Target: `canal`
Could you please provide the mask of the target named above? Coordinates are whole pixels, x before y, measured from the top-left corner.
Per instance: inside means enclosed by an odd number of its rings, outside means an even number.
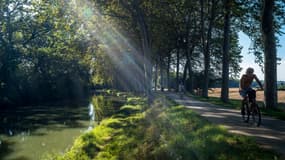
[[[11,108],[0,111],[0,160],[38,160],[53,154],[60,154],[65,152],[73,143],[76,137],[90,129],[90,111],[90,105],[75,106],[69,105],[71,106],[35,106]],[[95,119],[92,116],[91,119]]]

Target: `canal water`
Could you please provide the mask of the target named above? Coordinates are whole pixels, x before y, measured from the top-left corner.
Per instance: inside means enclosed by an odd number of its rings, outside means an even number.
[[[79,107],[69,106],[64,107],[60,106],[40,106],[22,107],[0,110],[0,160],[38,160],[52,154],[59,154],[64,153],[67,149],[71,147],[75,139],[83,133],[90,129],[94,119],[94,109],[92,105]]]

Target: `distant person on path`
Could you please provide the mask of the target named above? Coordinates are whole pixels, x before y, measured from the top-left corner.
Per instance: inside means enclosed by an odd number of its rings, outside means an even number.
[[[254,78],[259,85],[262,90],[263,88],[263,87],[260,81],[254,73],[254,69],[250,67],[248,69],[247,67],[246,74],[242,75],[241,79],[240,80],[239,92],[242,97],[244,102],[245,98],[249,92],[253,92],[254,96],[256,96],[255,92],[256,91],[251,88],[251,85],[253,81]]]
[[[182,98],[184,93],[185,95],[185,89],[183,83],[180,83],[179,86],[178,90],[180,93],[180,95]]]
[[[184,93],[185,89],[183,83],[180,83],[179,86],[179,92],[180,92]]]

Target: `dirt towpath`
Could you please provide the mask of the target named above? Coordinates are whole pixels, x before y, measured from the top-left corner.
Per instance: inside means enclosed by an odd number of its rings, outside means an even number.
[[[278,152],[282,155],[280,159],[285,159],[285,121],[279,120],[269,117],[262,116],[262,121],[260,127],[256,127],[250,123],[244,123],[241,118],[240,111],[238,110],[225,108],[208,103],[195,100],[189,97],[184,96],[182,97],[175,93],[169,92],[164,94],[178,103],[183,105],[187,108],[191,109],[207,119],[212,123],[219,124],[227,128],[230,132],[254,137],[257,143],[262,147],[272,149]]]

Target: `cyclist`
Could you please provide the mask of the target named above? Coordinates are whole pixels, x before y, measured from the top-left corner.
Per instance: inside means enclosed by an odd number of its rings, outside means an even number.
[[[255,101],[256,95],[256,91],[251,88],[251,85],[253,81],[254,78],[259,85],[262,90],[263,88],[263,87],[260,81],[254,73],[254,69],[249,67],[246,71],[246,74],[242,75],[241,80],[240,78],[240,83],[239,92],[242,97],[243,97],[242,104],[241,113],[243,116],[244,118],[245,112],[244,104],[248,103],[247,102],[247,97],[248,97],[250,102],[254,104],[256,103]],[[248,122],[248,118],[244,120],[246,121],[244,122]],[[259,121],[258,126],[260,123],[260,119],[259,117]]]
[[[239,92],[240,94],[243,98],[243,103],[246,99],[244,98],[246,98],[248,93],[252,93],[254,97],[254,99],[256,95],[255,90],[254,91],[251,87],[251,85],[253,81],[254,78],[259,85],[262,90],[263,90],[263,87],[260,81],[254,73],[254,69],[250,67],[248,69],[247,67],[246,74],[242,75],[242,76],[240,80]]]

